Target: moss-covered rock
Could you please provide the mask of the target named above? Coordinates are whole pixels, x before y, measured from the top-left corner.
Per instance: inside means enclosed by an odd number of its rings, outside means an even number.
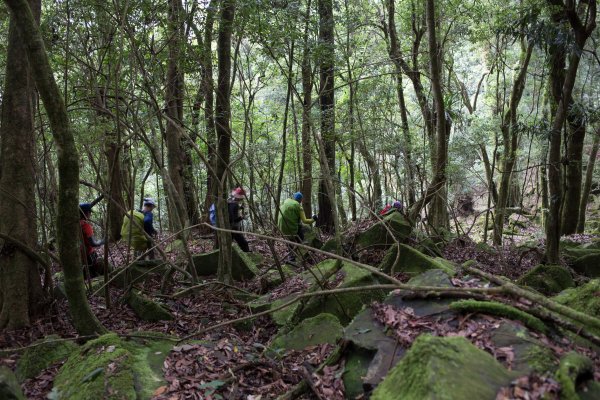
[[[328,343],[333,345],[342,337],[343,329],[337,317],[331,314],[323,313],[311,318],[307,318],[301,322],[289,333],[277,336],[272,342],[270,347],[274,349],[297,350],[302,350],[309,346]]]
[[[368,290],[360,292],[339,293],[334,295],[315,297],[308,301],[300,315],[300,320],[323,313],[329,313],[334,315],[341,321],[342,325],[349,323],[354,316],[361,310],[364,305],[376,300],[381,300],[386,294],[380,290]],[[378,283],[371,273],[350,263],[343,262],[339,273],[344,276],[337,288],[347,288],[372,285]],[[318,285],[313,275],[316,275],[319,279],[330,274],[336,266],[336,260],[325,260],[308,271],[299,274],[311,287]],[[298,306],[298,302],[291,306],[275,312],[271,316],[278,325],[286,325]],[[271,307],[276,308],[296,296],[294,294],[272,302]],[[336,280],[336,275],[329,277],[329,282]]]
[[[400,272],[415,276],[428,270],[433,269],[440,269],[450,275],[454,275],[455,273],[452,263],[441,258],[432,258],[407,245],[401,244],[399,246],[393,246],[388,250],[379,266],[382,271],[390,273],[395,262],[394,272]],[[400,248],[400,255],[398,258],[398,247]]]
[[[382,246],[388,246],[394,243],[394,238],[400,242],[404,242],[409,236],[412,230],[410,223],[398,212],[391,212],[383,217],[382,221],[378,222],[365,231],[359,234],[356,238],[355,244],[358,251],[369,247]],[[392,237],[386,228],[386,224],[393,235]]]
[[[133,290],[127,295],[127,302],[128,304],[139,318],[145,321],[154,322],[165,320],[172,320],[173,318],[172,314],[160,305],[140,293]]]
[[[512,349],[514,357],[511,364],[512,369],[522,374],[527,374],[534,372],[542,374],[548,372],[554,373],[558,365],[558,361],[551,349],[549,348],[529,333],[525,327],[511,321],[504,321],[491,333],[491,341],[497,348],[508,347]]]
[[[562,266],[554,265],[538,265],[529,271],[516,282],[520,285],[526,286],[536,290],[547,296],[556,294],[567,288],[574,287],[574,282],[569,271]]]
[[[600,253],[592,253],[579,258],[572,262],[571,267],[578,273],[585,276],[592,278],[596,278],[600,277]]]
[[[597,294],[600,293],[600,279],[595,279],[580,287],[568,289],[562,292],[554,298],[557,302],[593,316],[598,317],[600,316],[600,296]]]
[[[164,359],[171,347],[171,343],[162,339],[157,334],[157,340],[149,342],[125,341],[121,339],[115,334],[107,334],[82,346],[81,350],[71,355],[68,360],[59,371],[55,378],[53,390],[59,399],[75,400],[82,399],[149,399],[155,389],[164,383],[161,370]]]
[[[596,255],[600,254],[600,250],[593,248],[584,248],[579,246],[577,247],[568,247],[563,249],[562,254],[565,258],[568,263],[571,264],[576,260],[583,257],[592,255]]]
[[[257,275],[259,271],[254,261],[249,255],[250,254],[242,251],[237,244],[232,244],[232,277],[236,280],[250,279]],[[198,276],[207,276],[216,275],[218,270],[219,256],[219,250],[215,250],[210,252],[194,255],[193,260]]]
[[[266,273],[260,277],[261,289],[264,291],[271,289],[283,283],[280,272],[276,268],[272,268]],[[285,279],[288,279],[295,275],[296,273],[295,269],[289,265],[285,264],[282,267],[282,271]]]
[[[575,352],[570,352],[561,358],[559,368],[556,374],[556,377],[561,386],[561,399],[568,400],[578,400],[580,399],[577,393],[577,385],[587,380],[593,379],[593,371],[594,369],[592,361],[590,359]]]
[[[444,287],[453,287],[449,275],[444,271],[440,269],[432,269],[424,272],[410,279],[407,283],[408,285],[421,286]]]
[[[338,240],[335,238],[333,238],[326,241],[321,248],[321,250],[332,253],[337,253],[338,244]]]
[[[508,371],[489,354],[477,348],[466,339],[461,337],[449,337],[443,338],[426,335],[421,335],[415,341],[403,359],[393,368],[385,379],[375,390],[370,399],[375,400],[389,400],[393,399],[414,400],[462,400],[467,399],[494,400],[499,388],[509,384],[512,379],[513,375]]]
[[[479,301],[471,299],[456,301],[450,304],[450,309],[459,312],[465,312],[470,313],[474,312],[479,313],[499,316],[522,322],[529,328],[543,333],[547,332],[547,328],[541,320],[527,313],[509,305],[493,301]]]
[[[4,366],[0,366],[0,399],[11,400],[24,400],[26,399],[22,392],[22,391],[15,375],[10,369]]]
[[[69,340],[61,340],[59,336],[55,335],[50,335],[35,343],[25,350],[18,362],[15,373],[19,381],[35,377],[43,370],[60,361],[67,359],[71,353],[77,350],[78,346],[73,342]]]
[[[315,229],[307,229],[304,234],[304,243],[312,247],[319,249],[323,246],[323,243],[320,238],[319,238]]]
[[[344,383],[345,395],[347,399],[354,399],[364,394],[363,378],[367,375],[370,364],[374,356],[374,352],[358,348],[351,351],[347,357],[344,367],[344,371],[342,375],[342,379]]]

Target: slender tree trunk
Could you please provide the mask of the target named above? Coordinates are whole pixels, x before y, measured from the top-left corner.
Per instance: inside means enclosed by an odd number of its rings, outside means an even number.
[[[335,55],[334,50],[334,31],[333,0],[318,0],[319,14],[319,43],[321,47],[320,69],[320,94],[319,98],[321,110],[321,135],[324,146],[324,150],[330,173],[335,173],[335,145],[336,141],[335,130],[334,78]],[[318,222],[322,229],[328,232],[333,232],[334,226],[332,207],[336,207],[335,192],[328,194],[325,179],[335,180],[334,176],[324,176],[325,172],[321,168],[321,178],[318,195],[319,211],[319,218]]]
[[[35,196],[35,134],[34,130],[35,98],[35,87],[24,44],[15,17],[10,18],[5,82],[2,100],[2,108],[0,128],[0,232],[14,238],[32,248],[37,247],[37,226]],[[36,261],[29,257],[17,247],[6,241],[2,244],[0,255],[0,330],[4,328],[15,329],[30,325],[30,318],[38,315],[45,300]],[[29,4],[39,22],[40,0],[30,0]]]
[[[448,216],[446,206],[447,199],[446,194],[447,140],[448,133],[446,128],[447,122],[445,116],[445,108],[441,82],[441,59],[436,36],[436,23],[435,0],[426,0],[426,16],[428,37],[431,81],[436,113],[436,121],[435,162],[433,166],[433,180],[426,192],[430,193],[435,205],[431,208],[436,211],[431,215],[433,226],[439,228],[448,226]]]
[[[530,61],[533,48],[533,42],[526,45],[522,45],[521,64],[519,72],[515,78],[508,108],[503,117],[503,122],[501,128],[504,148],[500,184],[500,188],[498,192],[498,200],[496,203],[496,211],[494,225],[494,232],[493,243],[496,245],[501,245],[504,226],[505,214],[511,186],[514,166],[516,162],[518,146],[518,141],[519,135],[517,127],[517,109],[523,94],[526,81],[528,66]]]
[[[400,111],[401,121],[401,126],[403,135],[406,173],[407,177],[406,182],[408,198],[408,203],[412,204],[416,201],[416,197],[414,179],[414,169],[412,159],[412,145],[405,102],[403,85],[401,55],[399,48],[399,43],[396,29],[395,14],[395,7],[394,0],[387,0],[388,21],[387,25],[389,38],[389,55],[394,65],[395,70],[396,88]]]
[[[216,114],[215,119],[217,138],[217,153],[216,172],[219,179],[219,194],[217,204],[217,212],[219,226],[229,227],[228,218],[224,218],[228,214],[226,201],[227,191],[227,178],[230,159],[231,135],[230,121],[231,117],[230,92],[231,72],[231,42],[235,10],[235,0],[222,0],[221,5],[217,44],[218,62],[218,85],[216,95]],[[232,283],[231,260],[231,234],[226,232],[218,232],[220,248],[218,275],[219,282]]]
[[[202,84],[205,93],[204,104],[204,115],[208,153],[208,161],[211,167],[216,171],[216,132],[214,116],[214,85],[213,76],[212,53],[213,31],[215,9],[216,5],[214,0],[212,0],[207,9],[204,31],[204,36],[202,54]],[[208,209],[212,203],[215,203],[215,197],[217,194],[217,186],[215,183],[215,178],[209,171],[207,174],[207,190],[205,202],[205,208]]]
[[[75,329],[82,335],[106,332],[91,310],[86,297],[82,271],[82,261],[80,257],[80,231],[78,205],[79,183],[79,159],[65,106],[51,69],[43,40],[26,0],[5,0],[17,25],[21,32],[36,85],[46,109],[56,143],[58,156],[59,184],[57,241],[60,254],[60,261],[64,271],[65,281],[65,289]]]
[[[169,53],[165,86],[166,114],[167,118],[165,134],[165,139],[167,147],[168,171],[176,191],[175,195],[181,197],[184,201],[186,209],[186,217],[192,216],[196,221],[198,220],[197,209],[196,192],[190,170],[190,166],[186,164],[185,152],[182,145],[183,138],[182,134],[184,83],[184,75],[181,68],[183,33],[183,8],[180,0],[169,0]],[[172,203],[177,203],[177,199],[170,199]],[[175,207],[175,204],[170,204],[170,207]]]
[[[306,215],[312,215],[312,159],[311,136],[311,123],[310,118],[312,99],[312,73],[310,59],[310,51],[308,41],[308,30],[310,15],[311,0],[308,3],[305,17],[306,23],[305,27],[301,74],[303,96],[302,103],[302,127],[301,131],[302,143],[302,193],[304,194],[302,205]]]
[[[586,169],[586,175],[580,199],[579,211],[577,229],[577,233],[583,233],[585,225],[585,216],[590,189],[592,184],[594,168],[600,142],[600,132],[596,130],[594,137],[591,151],[589,157]]]

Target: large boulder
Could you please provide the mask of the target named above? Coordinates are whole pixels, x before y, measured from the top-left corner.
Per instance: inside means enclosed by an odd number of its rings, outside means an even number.
[[[558,265],[538,265],[529,271],[516,282],[520,285],[526,286],[536,290],[547,296],[556,294],[565,289],[576,286],[569,271],[563,267]]]
[[[288,333],[277,336],[269,346],[273,349],[298,350],[302,350],[309,346],[328,343],[333,345],[343,336],[343,329],[337,317],[327,313],[323,313],[311,318],[308,318],[299,323],[293,330]]]
[[[433,258],[422,253],[410,246],[401,243],[399,246],[393,246],[388,250],[379,266],[382,271],[389,273],[393,267],[395,273],[400,272],[414,276],[431,269],[440,269],[452,276],[455,273],[453,264],[449,261],[439,257]],[[400,250],[400,255],[398,258],[398,247]],[[393,263],[396,263],[395,268]]]
[[[50,335],[28,347],[24,352],[18,362],[15,373],[19,381],[35,377],[43,370],[60,361],[67,359],[69,355],[78,349],[78,346],[73,342],[69,340],[62,340],[58,335]]]
[[[600,252],[588,254],[578,258],[572,262],[571,266],[573,270],[582,275],[592,278],[596,278],[600,277]]]
[[[413,400],[461,400],[466,399],[495,400],[497,391],[503,386],[509,385],[514,376],[489,354],[477,348],[466,339],[462,337],[436,337],[428,335],[421,335],[415,341],[404,357],[390,372],[380,385],[374,390],[371,400],[389,400],[394,399]]]
[[[11,400],[24,400],[26,399],[22,391],[15,375],[8,367],[4,366],[0,366],[0,399]]]
[[[108,334],[84,344],[79,352],[73,353],[59,371],[55,378],[53,392],[55,398],[68,400],[87,399],[147,399],[151,398],[155,389],[165,384],[162,371],[163,362],[172,346],[171,342],[157,336],[155,340],[142,342],[133,340],[129,341],[122,340],[115,334]]]
[[[255,263],[251,257],[240,249],[236,244],[232,244],[232,275],[235,280],[241,280],[250,279],[257,275],[259,271]],[[215,250],[210,252],[194,255],[193,260],[198,276],[207,276],[216,275],[218,270],[219,256],[219,250]]]
[[[412,228],[407,219],[400,212],[391,212],[383,217],[383,219],[372,226],[368,229],[361,233],[356,238],[355,245],[357,250],[361,250],[370,247],[386,247],[396,242],[394,241],[404,242],[409,236],[411,234]]]

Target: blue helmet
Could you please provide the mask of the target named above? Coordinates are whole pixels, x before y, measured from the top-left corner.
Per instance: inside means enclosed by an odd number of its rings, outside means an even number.
[[[92,207],[93,207],[91,203],[80,203],[79,206],[80,211],[83,213],[91,213],[92,211]]]
[[[297,192],[293,194],[293,199],[299,202],[303,199],[303,196],[301,192]]]

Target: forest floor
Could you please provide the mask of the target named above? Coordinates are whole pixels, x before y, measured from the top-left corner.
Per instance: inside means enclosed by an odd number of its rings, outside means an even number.
[[[154,399],[199,399],[236,398],[254,400],[275,398],[293,389],[300,381],[308,379],[312,384],[307,398],[342,399],[345,393],[341,376],[344,366],[344,358],[317,374],[312,372],[334,351],[334,346],[327,344],[309,347],[302,351],[289,351],[279,358],[268,357],[264,350],[277,331],[277,326],[266,316],[253,321],[250,326],[230,325],[193,337],[212,346],[188,342],[174,347],[164,362],[163,368],[167,384],[156,389]],[[161,302],[174,316],[174,320],[149,323],[139,319],[127,304],[122,303],[123,291],[110,287],[110,307],[103,294],[88,297],[92,310],[107,329],[125,336],[135,332],[154,331],[178,338],[183,338],[217,324],[250,315],[250,310],[247,305],[216,285],[206,287],[190,297],[175,298],[169,295],[187,287],[179,283],[171,287],[167,295],[160,296],[160,281],[157,277],[145,280],[138,289]],[[418,317],[407,312],[378,303],[372,305],[379,322],[388,328],[399,343],[409,344],[420,334],[426,332],[441,336],[462,336],[490,354],[510,370],[514,357],[511,349],[494,345],[490,339],[490,327],[499,326],[503,318],[487,316],[476,317],[472,315],[446,318]],[[539,263],[543,254],[543,247],[530,246],[526,251],[514,245],[503,247],[492,256],[467,237],[451,240],[444,250],[444,258],[459,263],[474,259],[481,270],[515,279]],[[30,328],[2,333],[0,337],[0,349],[23,348],[48,335],[56,335],[66,338],[77,336],[69,320],[66,300],[56,300],[48,307],[46,315],[34,322]],[[498,399],[523,398],[558,398],[559,385],[550,377],[531,374],[514,381],[511,386],[501,390]],[[36,377],[25,381],[21,386],[28,399],[46,399],[52,387],[54,377],[63,363],[58,363],[43,371]],[[538,334],[536,338],[546,345],[557,357],[575,349],[593,359],[596,380],[600,380],[600,355],[566,340]],[[272,300],[307,289],[301,282],[291,279],[270,292]],[[267,241],[249,238],[251,248],[264,256],[263,272],[273,266]],[[192,253],[211,251],[213,239],[196,235],[191,242]],[[376,266],[385,254],[380,250],[367,250],[360,253],[360,261]],[[259,295],[264,295],[259,277],[252,280],[236,283],[240,289]],[[111,257],[114,265],[125,265],[126,253],[121,245],[111,245]],[[458,276],[451,280],[455,287],[475,287],[483,285],[475,278]],[[14,369],[20,352],[2,352],[0,363]],[[278,243],[275,247],[279,257],[283,259],[288,251],[286,246]],[[356,231],[363,230],[369,222],[361,222],[350,228]],[[590,241],[594,236],[578,236],[573,240]],[[318,264],[325,256],[315,256],[313,262]],[[398,278],[405,282],[409,277],[398,274]],[[207,278],[204,283],[215,281]]]

